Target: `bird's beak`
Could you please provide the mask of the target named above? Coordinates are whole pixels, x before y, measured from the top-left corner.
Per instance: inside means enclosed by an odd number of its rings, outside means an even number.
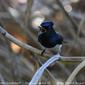
[[[42,27],[40,26],[39,25],[39,30],[42,31]]]
[[[37,26],[41,29],[43,27],[39,26]]]
[[[42,28],[44,27],[39,26],[41,32],[46,32],[46,29]]]
[[[40,26],[38,26],[40,32],[42,29],[42,27]]]

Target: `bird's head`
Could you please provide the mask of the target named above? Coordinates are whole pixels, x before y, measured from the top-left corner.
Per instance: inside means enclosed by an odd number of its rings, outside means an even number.
[[[45,32],[49,30],[52,30],[53,28],[54,23],[51,21],[46,21],[42,22],[40,26],[39,25],[40,31]]]

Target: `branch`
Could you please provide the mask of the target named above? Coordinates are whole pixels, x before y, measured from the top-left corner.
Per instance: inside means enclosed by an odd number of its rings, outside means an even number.
[[[76,23],[75,22],[66,11],[63,6],[60,0],[56,0],[59,5],[61,8],[63,12],[67,17],[70,21],[76,30],[78,29],[78,27]]]
[[[32,47],[32,46],[26,44],[20,41],[11,35],[4,29],[0,26],[0,33],[8,39],[18,45],[28,50],[37,54],[41,54],[41,51],[37,49]]]
[[[71,84],[73,80],[79,72],[81,69],[85,67],[85,60],[83,61],[76,67],[67,80],[65,85],[71,85]]]
[[[83,26],[85,22],[85,14],[81,16],[83,17],[82,18],[79,25],[77,33],[77,37],[79,37],[79,35]]]
[[[0,33],[9,40],[18,45],[21,47],[22,47],[32,52],[33,53],[40,55],[41,55],[42,50],[40,50],[31,46],[27,44],[22,42],[14,37],[10,34],[4,29],[3,30],[3,26],[0,26]],[[62,55],[61,60],[62,61],[81,61],[85,59],[85,57],[77,57],[79,56],[75,57],[63,57]],[[52,56],[52,55],[45,53],[43,55],[44,57],[48,57]]]

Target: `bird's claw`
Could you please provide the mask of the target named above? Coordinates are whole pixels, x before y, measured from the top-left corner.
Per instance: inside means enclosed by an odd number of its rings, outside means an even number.
[[[43,55],[46,50],[45,48],[41,53],[41,57]]]

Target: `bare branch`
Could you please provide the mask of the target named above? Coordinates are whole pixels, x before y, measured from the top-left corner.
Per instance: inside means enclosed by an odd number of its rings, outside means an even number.
[[[27,44],[22,42],[11,35],[4,29],[0,26],[0,33],[5,37],[14,43],[32,52],[36,54],[41,55],[41,52],[43,51],[36,49],[38,48],[35,48]],[[85,57],[63,57],[62,55],[61,60],[62,61],[81,61],[85,59]],[[50,57],[51,55],[46,53],[42,55],[45,57]]]
[[[64,14],[65,12],[65,14],[72,24],[77,31],[78,27],[74,20],[73,20],[65,10],[61,2],[59,1],[61,0],[56,0],[59,5],[61,8],[63,12]]]
[[[13,42],[26,49],[31,50],[29,51],[33,52],[37,54],[40,54],[41,52],[41,51],[37,49],[32,47],[32,46],[26,44],[20,41],[11,35],[5,30],[1,27],[0,28],[0,33],[8,39]]]

